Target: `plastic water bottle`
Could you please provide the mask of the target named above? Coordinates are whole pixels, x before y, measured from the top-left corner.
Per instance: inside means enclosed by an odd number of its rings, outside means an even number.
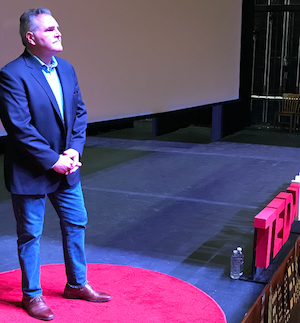
[[[233,250],[233,252],[231,258],[231,264],[230,277],[233,279],[239,279],[240,277],[240,271],[241,259],[239,254],[237,250]]]
[[[244,275],[243,274],[243,270],[244,258],[243,250],[242,247],[238,247],[237,250],[240,257],[240,276]]]

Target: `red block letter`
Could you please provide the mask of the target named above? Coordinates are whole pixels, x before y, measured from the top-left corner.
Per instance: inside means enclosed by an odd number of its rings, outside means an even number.
[[[267,206],[267,207],[276,209],[276,219],[274,223],[274,229],[272,237],[272,247],[271,245],[272,251],[272,258],[274,258],[282,247],[283,245],[283,227],[285,211],[285,200],[276,198],[270,202]]]
[[[277,213],[276,209],[270,208],[265,208],[259,213],[255,216],[254,221],[254,226],[256,229],[257,237],[256,242],[255,267],[267,268],[270,263],[271,247],[273,228],[274,223],[276,220],[276,213]]]
[[[285,202],[285,211],[283,229],[283,244],[286,242],[289,236],[291,229],[291,225],[294,220],[293,215],[293,195],[290,193],[282,193],[284,192],[277,194],[277,198],[283,199]]]

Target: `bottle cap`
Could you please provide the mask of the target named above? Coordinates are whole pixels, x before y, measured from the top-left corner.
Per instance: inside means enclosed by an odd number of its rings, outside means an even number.
[[[241,252],[242,251],[242,247],[237,247],[237,251]]]

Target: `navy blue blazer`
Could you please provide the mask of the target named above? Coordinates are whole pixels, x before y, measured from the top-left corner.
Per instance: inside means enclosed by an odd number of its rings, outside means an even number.
[[[86,128],[87,122],[86,109],[82,99],[75,71],[72,65],[66,61],[57,57],[58,64],[57,71],[62,85],[64,104],[64,123],[62,120],[58,105],[54,95],[40,67],[32,56],[25,50],[21,56],[1,69],[0,74],[0,116],[4,127],[8,135],[5,153],[4,166],[6,188],[13,194],[23,194],[28,195],[53,193],[65,177],[71,186],[80,181],[80,174],[79,170],[67,176],[57,173],[51,168],[64,150],[72,148],[78,151],[81,157],[83,151],[86,135]]]

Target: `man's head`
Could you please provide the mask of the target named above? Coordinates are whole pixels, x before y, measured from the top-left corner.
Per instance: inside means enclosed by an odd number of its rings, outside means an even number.
[[[36,8],[34,9],[30,9],[23,13],[21,17],[20,18],[20,26],[19,30],[23,45],[27,47],[27,39],[26,35],[28,31],[35,33],[38,29],[39,28],[38,23],[36,19],[37,16],[41,14],[46,14],[51,15],[51,11],[45,8]]]
[[[24,46],[29,49],[32,53],[41,59],[50,57],[55,54],[59,52],[63,49],[61,42],[61,34],[59,30],[59,26],[55,19],[52,17],[51,13],[48,9],[44,8],[34,8],[26,11],[20,18],[20,33]]]

